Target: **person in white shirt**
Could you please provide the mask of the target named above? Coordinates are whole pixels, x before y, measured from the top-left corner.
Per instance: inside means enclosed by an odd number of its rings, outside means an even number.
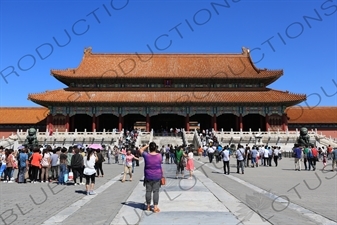
[[[186,170],[190,171],[189,172],[189,176],[190,175],[188,179],[192,179],[194,168],[193,150],[191,149],[189,149],[189,151],[187,159]]]
[[[260,147],[259,148],[259,158],[261,159],[260,166],[263,166],[264,156],[264,146]]]
[[[245,150],[242,145],[239,145],[237,151],[236,150],[237,166],[237,173],[241,173],[239,171],[241,167],[241,171],[243,175],[244,173],[244,164],[245,154]]]
[[[274,147],[273,153],[273,157],[276,168],[278,165],[279,152],[278,147]]]
[[[225,174],[229,175],[230,173],[230,165],[229,167],[230,160],[230,156],[228,148],[227,147],[222,151],[221,155],[222,155],[223,162],[224,174]]]
[[[269,159],[269,152],[267,148],[265,148],[264,151],[264,156],[263,154],[264,159],[263,163],[264,161],[263,165],[265,166],[268,166],[269,162],[268,163]]]
[[[85,165],[84,173],[86,180],[86,189],[87,195],[94,195],[97,194],[93,191],[95,183],[95,177],[96,173],[95,164],[98,160],[98,158],[95,150],[93,149],[88,149],[87,151],[87,155],[84,159],[84,167]]]
[[[209,159],[209,162],[212,163],[214,156],[215,149],[211,146],[209,146],[207,150],[208,155]]]

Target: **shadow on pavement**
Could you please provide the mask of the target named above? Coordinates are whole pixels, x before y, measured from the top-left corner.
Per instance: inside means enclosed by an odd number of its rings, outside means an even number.
[[[75,190],[75,193],[82,194],[86,195],[88,193],[84,190]]]
[[[145,205],[144,205],[143,201],[142,203],[130,201],[126,202],[122,202],[122,204],[128,206],[132,207],[136,209],[139,209],[144,210]]]

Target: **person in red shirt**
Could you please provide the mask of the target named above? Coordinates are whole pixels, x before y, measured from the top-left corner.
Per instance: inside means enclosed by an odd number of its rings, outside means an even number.
[[[30,158],[31,163],[32,175],[31,183],[35,183],[37,182],[37,178],[38,172],[41,167],[42,154],[41,156],[40,151],[40,149],[38,148],[34,148],[33,153]]]
[[[200,146],[199,145],[198,152],[198,160],[200,160],[203,152],[203,148]]]
[[[318,159],[318,151],[316,147],[316,146],[313,145],[312,147],[312,151],[313,157]]]
[[[316,147],[317,146],[312,145],[311,148],[312,146],[311,151],[312,155],[311,164],[313,168],[314,172],[316,168],[316,163],[318,160],[318,151]]]

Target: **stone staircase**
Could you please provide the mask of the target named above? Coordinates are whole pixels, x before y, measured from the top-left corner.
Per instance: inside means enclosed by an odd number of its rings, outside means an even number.
[[[269,131],[265,132],[257,131],[250,131],[246,132],[242,131],[232,131],[228,132],[220,131],[213,131],[215,135],[219,140],[220,144],[225,145],[234,144],[238,144],[240,143],[244,145],[248,144],[251,145],[255,144],[260,145],[264,144],[265,145],[276,145],[287,151],[291,151],[293,146],[300,134],[298,130],[294,131]],[[312,143],[319,147],[331,145],[333,147],[337,147],[337,142],[332,139],[320,134],[315,130],[309,131],[310,141]]]
[[[135,145],[137,146],[141,146],[145,144],[147,144],[152,141],[153,137],[153,130],[150,132],[145,132],[139,131],[139,132]]]
[[[316,137],[315,138],[317,142],[321,145],[326,146],[330,145],[334,148],[337,147],[337,141],[333,140],[332,138],[328,138],[324,135],[320,135],[318,134],[314,136]]]
[[[172,144],[174,146],[178,145],[179,146],[183,144],[183,140],[181,136],[176,136],[178,137],[172,136],[153,136],[152,142],[153,140],[159,147],[166,146],[169,144]]]
[[[5,148],[17,149],[20,145],[19,141],[18,140],[17,136],[12,134],[12,135],[5,139],[4,136],[0,142],[0,146],[3,146]]]

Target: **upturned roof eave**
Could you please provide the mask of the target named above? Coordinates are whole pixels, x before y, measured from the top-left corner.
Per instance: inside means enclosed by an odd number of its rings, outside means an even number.
[[[107,80],[118,80],[139,79],[172,79],[172,76],[168,74],[169,75],[157,76],[151,76],[145,75],[133,76],[127,77],[129,76],[117,77],[113,76],[113,77],[106,76],[103,78],[100,76],[90,76],[75,74],[68,75],[64,74],[60,74],[54,73],[53,75],[56,79],[65,84],[69,86],[69,84],[73,81],[71,80],[76,81],[85,79],[90,80],[100,80],[98,79]],[[261,80],[265,80],[268,82],[264,82],[268,85],[274,82],[278,79],[284,74],[280,73],[279,74],[268,76],[254,76],[256,77],[248,76],[237,76],[218,78],[220,77],[212,78],[201,76],[197,77],[180,75],[179,77],[173,79],[177,80],[188,79],[209,80],[209,79],[230,80]]]
[[[51,70],[51,74],[56,77],[62,82],[68,84],[70,79],[76,80],[83,79],[100,79],[103,75],[89,74],[83,74],[83,72],[78,72],[84,67],[88,60],[93,59],[93,57],[102,57],[125,56],[129,57],[131,56],[141,58],[138,56],[145,55],[149,55],[151,56],[150,60],[154,55],[157,57],[162,57],[171,56],[175,58],[178,57],[189,57],[193,56],[197,59],[201,57],[213,56],[224,57],[235,57],[239,58],[242,64],[242,58],[247,60],[251,68],[256,72],[256,76],[252,76],[252,74],[243,76],[238,76],[238,74],[233,74],[227,78],[236,79],[249,79],[253,78],[258,79],[271,79],[268,83],[270,84],[276,80],[283,74],[283,70],[274,70],[260,69],[255,66],[251,58],[249,49],[242,47],[242,53],[223,54],[215,53],[211,54],[201,53],[202,54],[191,53],[185,54],[187,53],[173,54],[175,53],[167,54],[136,54],[132,53],[128,54],[114,54],[104,53],[106,54],[98,53],[92,53],[92,48],[91,47],[84,49],[84,54],[82,59],[80,63],[77,68],[71,68],[60,70],[55,69]],[[122,76],[118,76],[118,79],[124,78],[128,78],[133,79],[139,77],[140,79],[149,78],[154,79],[158,78],[163,79],[167,79],[172,78],[174,74],[164,74],[159,71],[155,74],[163,74],[157,77],[155,76],[132,74],[125,74]],[[180,75],[179,73],[179,77],[182,78],[191,79],[203,77],[203,74],[200,74],[200,77],[195,77],[192,75]],[[273,73],[270,75],[262,76],[258,76],[261,72],[263,73],[268,72]],[[107,73],[104,76],[109,78]],[[229,66],[228,64],[224,64],[224,66]],[[112,78],[116,78],[115,74]],[[140,58],[139,60],[143,62]]]
[[[127,104],[125,105],[134,104],[138,104],[161,105],[167,105],[174,104],[174,105],[181,104],[178,102],[163,102],[157,101],[159,102],[149,101],[127,101],[123,102],[105,101],[97,101],[93,102],[87,101],[78,101],[80,102],[72,101],[61,101],[57,100],[53,101],[47,100],[40,100],[31,98],[28,100],[30,100],[37,104],[47,107],[53,105],[81,105],[88,104],[92,105],[113,104],[120,105]],[[300,100],[279,101],[269,102],[265,101],[255,102],[248,101],[238,102],[233,102],[219,101],[211,102],[209,103],[200,101],[200,102],[195,101],[186,103],[187,102],[182,102],[180,103],[184,105],[197,104],[203,105],[207,104],[212,105],[249,105],[253,104],[270,105],[283,105],[287,107],[294,106],[306,100],[304,99],[298,99]]]

